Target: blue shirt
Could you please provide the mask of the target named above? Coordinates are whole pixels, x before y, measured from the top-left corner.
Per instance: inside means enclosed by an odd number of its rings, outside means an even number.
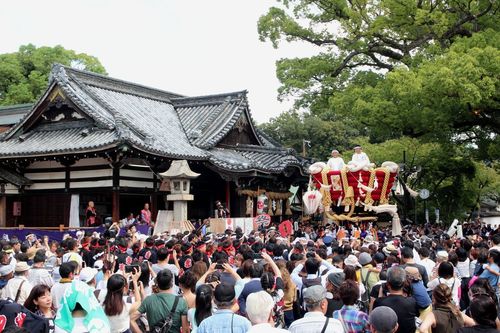
[[[209,317],[203,320],[197,330],[197,333],[226,333],[230,332],[237,333],[246,333],[252,326],[249,320],[239,315],[234,314],[231,310],[227,309],[219,310]]]
[[[489,283],[494,290],[496,291],[497,289],[498,280],[498,276],[490,272],[489,270],[485,269],[484,270],[480,276],[478,277],[488,279]],[[490,269],[496,272],[500,272],[500,268],[494,263],[490,264],[489,265]],[[483,265],[483,267],[485,266],[487,265]]]
[[[417,304],[420,309],[424,309],[428,307],[432,302],[422,281],[417,281],[419,282],[412,282],[411,286],[412,286],[413,297],[416,301]]]

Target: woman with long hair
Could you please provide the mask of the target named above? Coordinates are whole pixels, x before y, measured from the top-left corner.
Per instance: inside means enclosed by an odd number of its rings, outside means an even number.
[[[434,288],[432,295],[432,300],[433,310],[427,314],[419,329],[423,333],[429,332],[436,333],[454,333],[458,329],[464,326],[465,323],[469,324],[473,324],[472,320],[464,314],[460,312],[458,308],[452,303],[452,293],[450,288],[445,284],[440,284]]]
[[[133,274],[126,276],[119,274],[114,274],[108,279],[107,286],[107,293],[103,303],[104,312],[108,318],[110,325],[111,333],[130,333],[130,314],[134,312],[141,305],[141,298],[138,281],[141,274],[137,269]],[[131,277],[135,300],[134,304],[126,303],[123,297],[128,295],[129,286],[128,285],[128,277]]]
[[[358,280],[358,277],[356,269],[352,266],[346,265],[344,268],[345,280],[351,280],[357,283],[358,286],[360,290],[360,295],[362,295],[364,294],[366,289],[362,283]]]
[[[52,303],[52,297],[50,292],[50,288],[46,285],[35,285],[32,289],[29,295],[24,304],[27,309],[36,314],[47,319],[49,323],[49,333],[54,332],[54,320],[56,313]]]
[[[210,285],[204,284],[199,286],[196,290],[195,307],[188,310],[188,320],[191,326],[191,332],[196,333],[199,326],[203,320],[211,316],[213,311],[212,307],[213,289]]]
[[[276,264],[281,272],[282,279],[284,284],[284,295],[283,299],[284,301],[283,310],[285,323],[285,327],[287,327],[295,320],[294,316],[293,305],[297,300],[297,288],[295,284],[292,280],[285,261],[284,260],[280,260],[276,262]]]

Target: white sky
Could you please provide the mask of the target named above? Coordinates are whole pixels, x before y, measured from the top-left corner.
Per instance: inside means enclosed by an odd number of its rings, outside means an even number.
[[[259,124],[290,108],[291,103],[279,103],[276,98],[279,85],[275,72],[275,61],[284,57],[300,57],[312,54],[312,47],[304,44],[283,45],[276,51],[269,42],[263,43],[259,41],[257,31],[257,19],[267,12],[268,8],[275,4],[273,0],[59,0],[1,0],[0,5],[0,53],[16,52],[20,45],[31,43],[37,46],[53,46],[59,44],[66,48],[98,57],[110,76],[186,95],[202,95],[248,89],[250,106],[254,118]]]

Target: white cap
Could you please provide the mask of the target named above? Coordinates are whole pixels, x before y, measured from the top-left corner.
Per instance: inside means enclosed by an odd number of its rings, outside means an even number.
[[[101,270],[103,267],[103,260],[99,260],[95,261],[95,262],[93,266],[96,269]]]
[[[14,267],[11,266],[13,265],[8,264],[6,265],[0,265],[0,277],[2,277],[14,272]]]
[[[98,271],[97,269],[89,267],[86,267],[82,269],[79,276],[79,280],[85,283],[87,283],[89,282],[97,275]]]
[[[437,257],[443,258],[447,259],[448,257],[448,253],[446,251],[442,250],[440,251],[438,251],[436,255],[437,255]]]

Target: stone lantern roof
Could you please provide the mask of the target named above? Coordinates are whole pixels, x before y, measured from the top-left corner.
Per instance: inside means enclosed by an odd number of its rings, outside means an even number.
[[[192,171],[189,166],[187,160],[174,160],[171,164],[170,168],[166,171],[160,174],[161,177],[165,179],[194,179],[201,175],[200,174]]]

